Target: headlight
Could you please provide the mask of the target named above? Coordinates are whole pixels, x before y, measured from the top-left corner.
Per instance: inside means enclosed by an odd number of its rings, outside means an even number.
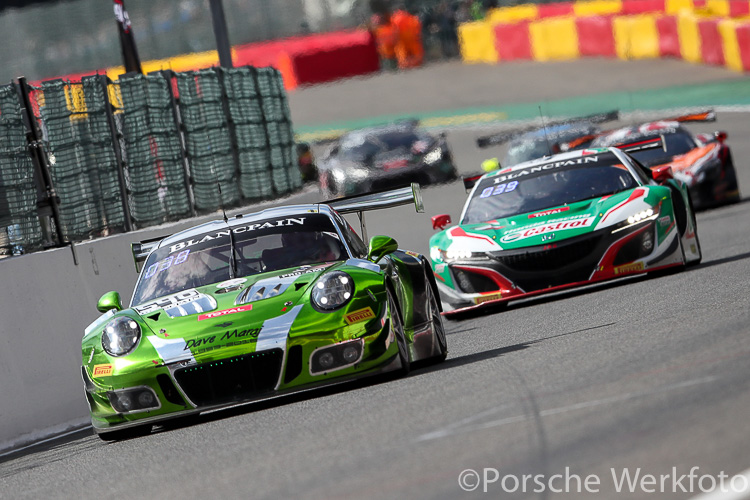
[[[312,300],[315,306],[324,310],[333,310],[342,306],[352,298],[354,289],[352,278],[346,273],[339,271],[335,271],[326,274],[319,278],[313,287],[311,295]]]
[[[137,322],[133,319],[125,316],[121,316],[109,322],[105,327],[102,336],[102,347],[110,356],[122,356],[127,354],[133,350],[137,345],[141,336],[141,329]]]
[[[424,162],[427,164],[433,164],[441,160],[442,156],[442,149],[438,148],[428,153],[424,156]]]
[[[449,249],[442,253],[443,258],[446,262],[460,260],[488,260],[489,258],[485,252],[472,252],[468,250],[463,250]]]
[[[442,260],[442,251],[437,247],[431,247],[430,250],[430,256],[433,261],[437,261]]]
[[[627,218],[627,222],[630,224],[634,224],[654,216],[654,211],[650,208],[639,212]]]

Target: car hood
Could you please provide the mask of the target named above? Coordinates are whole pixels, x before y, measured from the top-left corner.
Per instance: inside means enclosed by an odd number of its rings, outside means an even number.
[[[300,267],[239,278],[187,290],[140,304],[116,313],[140,320],[143,337],[141,343],[154,347],[154,363],[193,362],[238,354],[277,347],[283,349],[292,326],[299,312],[308,301],[309,290],[322,273],[335,269],[349,269],[358,263],[347,261]],[[87,337],[100,331],[113,315],[110,311],[87,328]]]
[[[643,186],[617,193],[613,195],[596,198],[575,203],[476,224],[457,225],[433,236],[430,246],[444,251],[463,252],[483,252],[515,249],[545,244],[550,244],[622,223],[630,216],[659,204],[659,196],[654,187]]]

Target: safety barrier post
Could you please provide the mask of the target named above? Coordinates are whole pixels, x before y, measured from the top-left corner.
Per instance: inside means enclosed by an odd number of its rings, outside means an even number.
[[[53,245],[51,230],[46,222],[51,215],[54,224],[57,246],[64,246],[67,242],[62,230],[59,208],[60,200],[56,192],[49,169],[48,158],[44,150],[43,144],[29,96],[30,90],[25,77],[19,77],[15,86],[20,103],[22,117],[27,130],[26,135],[35,174],[35,182],[37,186],[37,203],[38,215],[43,234],[43,240]]]

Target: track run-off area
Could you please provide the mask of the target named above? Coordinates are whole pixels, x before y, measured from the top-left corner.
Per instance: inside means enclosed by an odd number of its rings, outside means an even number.
[[[645,110],[648,118],[659,118],[659,101],[667,110],[713,104],[718,108],[718,122],[688,125],[695,131],[727,130],[744,201],[698,214],[698,231],[703,251],[702,265],[659,278],[643,277],[510,305],[506,310],[446,323],[450,355],[442,365],[414,368],[408,377],[350,384],[204,415],[189,425],[168,429],[157,427],[150,436],[106,444],[86,429],[0,456],[0,498],[189,498],[210,496],[228,498],[452,499],[463,498],[750,498],[719,490],[705,496],[702,489],[750,485],[750,295],[747,282],[750,275],[750,78],[726,70],[672,61],[631,62],[586,60],[567,63],[532,63],[468,66],[455,62],[298,90],[290,95],[291,114],[300,133],[314,134],[414,114],[435,130],[445,130],[461,174],[477,171],[481,159],[502,155],[502,149],[477,150],[474,141],[479,134],[508,127],[511,120],[529,120],[528,110],[540,108],[546,116],[620,109],[627,124]],[[418,214],[409,206],[367,214],[368,233],[393,235],[402,248],[427,253],[433,214],[448,213],[457,221],[466,194],[460,182],[423,188],[426,213]],[[318,201],[318,191],[309,188],[278,203]],[[742,90],[733,96],[715,92],[723,85]]]

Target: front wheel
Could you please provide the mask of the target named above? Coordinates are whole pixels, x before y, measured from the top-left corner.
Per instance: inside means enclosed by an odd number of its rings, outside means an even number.
[[[446,334],[440,309],[436,296],[432,287],[428,280],[427,285],[427,306],[429,309],[435,345],[434,351],[436,354],[430,359],[435,362],[441,362],[446,359],[448,352]]]
[[[127,440],[145,436],[151,433],[152,425],[144,425],[100,433],[97,434],[100,439],[104,441],[114,441]]]

